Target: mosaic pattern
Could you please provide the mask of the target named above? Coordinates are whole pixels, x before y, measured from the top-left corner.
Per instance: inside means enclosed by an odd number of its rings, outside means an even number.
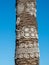
[[[28,3],[27,1],[27,5],[26,12],[29,12],[29,14],[34,15],[36,18],[36,9],[34,3],[35,2],[33,2]]]
[[[23,27],[22,28],[21,30],[17,30],[17,39],[19,39],[23,37],[26,38],[37,38],[38,40],[38,36],[36,28],[33,26],[25,27],[27,26]]]
[[[38,59],[39,55],[39,52],[38,43],[34,41],[34,43],[33,43],[31,41],[24,43],[20,43],[17,47],[17,58],[25,58],[23,57],[28,58],[32,57],[31,58],[37,57]],[[35,56],[34,54],[35,52]]]
[[[39,65],[39,56],[40,58],[39,50],[38,37],[38,31],[36,19],[36,0],[17,0],[17,5],[16,3],[17,7],[16,5],[17,10],[16,13],[17,18],[16,27],[16,46],[15,59],[15,65]]]

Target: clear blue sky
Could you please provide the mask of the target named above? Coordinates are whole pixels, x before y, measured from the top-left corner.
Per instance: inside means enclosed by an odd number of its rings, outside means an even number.
[[[15,25],[16,21],[15,12],[15,0],[0,0],[0,65],[14,65],[14,60],[15,46]],[[49,65],[49,0],[37,0],[37,20],[38,26],[39,40],[40,56],[40,65]]]

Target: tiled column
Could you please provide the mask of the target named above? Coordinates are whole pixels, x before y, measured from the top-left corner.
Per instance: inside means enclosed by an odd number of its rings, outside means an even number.
[[[39,65],[39,50],[38,37],[37,23],[36,20],[36,0],[17,0],[16,5],[16,19],[17,17],[16,22],[16,45],[15,58],[15,65]]]

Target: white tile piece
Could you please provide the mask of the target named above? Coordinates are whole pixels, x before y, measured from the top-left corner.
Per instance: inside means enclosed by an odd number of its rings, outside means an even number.
[[[30,43],[29,42],[28,47],[32,48],[30,47],[33,47],[33,44]]]
[[[23,3],[19,3],[17,6],[17,13],[18,15],[22,13],[24,9],[24,7]]]
[[[30,57],[33,58],[34,58],[34,53],[30,54]]]
[[[36,34],[36,38],[38,39],[38,34]]]
[[[23,54],[19,54],[19,58],[23,58]]]
[[[24,31],[27,32],[29,31],[29,28],[25,28]]]
[[[28,37],[29,35],[29,33],[25,33],[25,37]]]
[[[35,54],[37,58],[39,57],[39,53],[37,53]]]
[[[17,17],[17,23],[16,21],[17,25],[20,23],[20,17]]]
[[[20,33],[18,34],[17,35],[17,39],[20,39],[21,37]]]
[[[26,43],[21,43],[19,46],[19,48],[22,48],[26,46],[24,44]]]
[[[34,33],[31,33],[31,36],[34,37]]]
[[[29,54],[24,54],[25,59],[26,58],[29,58]]]
[[[34,28],[32,26],[31,29],[32,33],[34,30]]]

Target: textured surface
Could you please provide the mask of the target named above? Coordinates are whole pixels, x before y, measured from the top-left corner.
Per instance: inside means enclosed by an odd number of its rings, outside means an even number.
[[[16,30],[16,48],[15,61],[15,65],[39,65],[39,50],[38,46],[39,48],[38,39],[38,35],[37,28],[36,15],[36,1],[34,0],[17,0],[17,7],[16,5],[17,11],[16,12],[17,18],[16,27],[17,25]]]

